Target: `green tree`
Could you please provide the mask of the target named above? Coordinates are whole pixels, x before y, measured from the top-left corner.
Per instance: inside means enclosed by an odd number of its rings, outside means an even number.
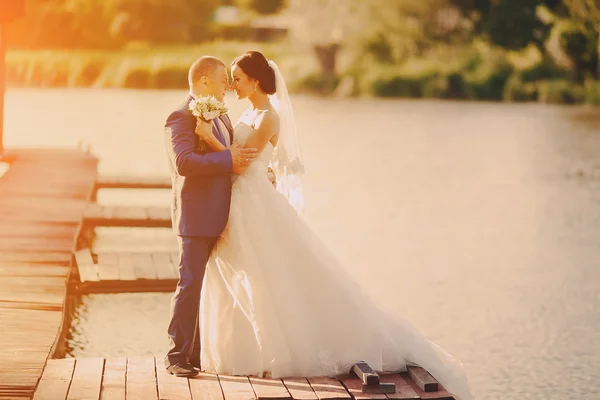
[[[112,35],[124,37],[128,40],[143,40],[153,42],[174,42],[181,43],[193,40],[207,39],[210,31],[212,15],[219,4],[219,0],[111,0],[114,17],[112,27]]]
[[[321,75],[324,80],[331,83],[335,82],[338,55],[342,49],[356,51],[360,54],[367,52],[373,54],[379,62],[396,63],[405,59],[407,55],[421,52],[436,40],[444,40],[459,23],[447,23],[454,18],[446,18],[451,10],[447,6],[449,0],[312,0],[308,2],[301,0],[290,0],[289,13],[295,17],[291,32],[297,40],[307,43],[313,50],[321,68]]]
[[[589,31],[594,32],[597,39],[597,56],[596,79],[600,81],[600,0],[564,0],[565,3],[574,19],[579,22],[583,29]]]
[[[92,48],[113,47],[119,44],[109,35],[109,27],[111,16],[103,0],[28,0],[26,14],[11,25],[8,30],[9,43],[16,48]]]
[[[509,49],[521,49],[532,43],[536,43],[540,48],[543,44],[549,29],[536,15],[537,7],[545,1],[539,0],[505,0],[501,1],[479,0],[451,0],[454,4],[460,8],[473,25],[473,30],[475,34],[484,36],[491,43]]]

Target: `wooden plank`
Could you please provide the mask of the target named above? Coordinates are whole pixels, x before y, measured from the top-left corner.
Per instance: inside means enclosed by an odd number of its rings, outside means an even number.
[[[347,400],[351,399],[351,395],[347,392],[343,385],[340,383],[338,379],[325,377],[315,377],[311,378],[308,378],[308,380],[319,400],[324,400],[343,399]]]
[[[127,360],[123,356],[118,358],[108,358],[106,359],[100,400],[124,400],[126,392],[126,372]]]
[[[391,394],[395,393],[396,387],[395,389],[395,384],[389,383],[381,383],[377,385],[366,385],[362,384],[362,393],[377,394]]]
[[[155,359],[159,398],[161,400],[191,400],[191,394],[189,384],[186,378],[177,377],[168,373],[163,362],[158,359]]]
[[[119,275],[121,280],[132,281],[136,279],[132,255],[129,253],[118,253],[118,261]]]
[[[143,207],[133,206],[116,206],[112,207],[114,211],[113,219],[127,221],[143,221],[148,219],[147,209]]]
[[[94,399],[98,399],[100,395],[101,386],[104,364],[104,358],[84,358],[82,359],[78,359],[75,365],[75,369],[67,398],[67,400]]]
[[[379,375],[365,362],[358,362],[353,367],[353,371],[359,379],[361,379],[362,383],[366,385],[375,385],[379,384],[380,380],[379,379]]]
[[[84,249],[76,252],[75,257],[78,269],[81,282],[92,281],[99,281],[98,269],[93,260],[92,255],[90,249]]]
[[[342,382],[354,400],[387,400],[386,394],[379,394],[363,393],[362,389],[363,385],[363,380],[352,374],[348,376],[341,379]],[[369,385],[372,386],[377,386],[375,385]]]
[[[4,276],[23,277],[65,277],[69,275],[70,268],[66,266],[57,266],[38,264],[16,263],[12,264],[4,263],[0,266],[0,277]]]
[[[65,225],[47,224],[35,223],[36,222],[25,225],[16,223],[14,224],[3,223],[0,227],[0,238],[9,237],[29,237],[36,236],[41,237],[60,238],[73,239],[73,230],[76,228],[77,224]]]
[[[98,178],[95,185],[96,189],[129,189],[127,188],[136,189],[171,189],[171,181],[170,177],[150,177],[134,176],[112,175],[106,175]]]
[[[136,279],[156,279],[157,277],[154,271],[153,262],[150,254],[144,253],[132,253],[132,257],[135,276],[136,274]]]
[[[171,262],[170,253],[152,253],[152,263],[157,279],[163,280],[172,279],[178,279],[173,272],[173,268]]]
[[[432,392],[425,392],[409,377],[408,373],[402,373],[401,375],[403,378],[417,394],[420,399],[427,400],[454,400],[453,395],[447,391],[442,386],[438,384],[438,391]]]
[[[129,357],[127,362],[126,385],[126,400],[158,400],[157,384],[154,357]]]
[[[107,221],[112,219],[115,218],[116,210],[116,208],[111,206],[101,205],[99,210],[100,212],[100,218],[103,220]]]
[[[149,219],[154,220],[170,220],[171,218],[171,209],[167,207],[148,207],[147,210],[147,214]]]
[[[409,377],[425,392],[433,392],[438,390],[438,382],[424,369],[420,367],[412,366],[407,367]]]
[[[224,400],[222,389],[217,375],[200,372],[197,376],[188,378],[188,380],[192,397],[193,400]]]
[[[46,240],[43,238],[3,238],[0,242],[0,252],[5,251],[27,253],[38,253],[46,251],[66,253],[71,253],[73,246],[73,240],[51,239]]]
[[[291,400],[292,398],[286,387],[280,379],[272,379],[253,377],[249,377],[250,382],[256,395],[258,400]]]
[[[103,219],[103,206],[97,203],[93,203],[89,204],[84,213],[84,217],[87,219],[92,220],[99,220]]]
[[[391,400],[405,400],[420,399],[420,397],[403,377],[402,374],[385,374],[380,376],[380,381],[383,383],[394,383],[396,386],[396,392],[393,394],[386,394],[387,398]]]
[[[5,263],[16,263],[20,262],[29,263],[36,263],[50,265],[48,264],[57,265],[69,265],[71,259],[71,255],[63,252],[44,252],[34,253],[12,252],[2,251],[4,252],[0,252],[0,262]]]
[[[225,400],[256,400],[256,396],[251,385],[248,377],[238,376],[232,376],[218,375]]]
[[[173,280],[151,280],[143,279],[132,281],[128,280],[100,282],[87,282],[78,286],[78,293],[82,294],[97,293],[149,293],[153,292],[168,293],[175,292],[177,281]],[[0,306],[2,306],[2,302],[0,300]]]
[[[35,400],[62,400],[66,399],[71,380],[75,366],[75,359],[70,358],[68,359],[64,359],[48,360],[37,389],[33,398]]]
[[[294,400],[318,400],[317,396],[306,378],[284,378],[283,382],[287,389],[290,394]]]
[[[85,218],[86,224],[96,226],[134,227],[171,227],[170,211],[162,211],[152,210],[153,215],[160,216],[160,218],[150,218],[148,213],[150,212],[148,207],[120,206],[104,206],[95,204],[91,204],[85,211]]]
[[[98,266],[99,279],[103,281],[117,281],[120,279],[119,274],[119,262],[117,254],[108,252],[99,252],[98,257],[97,268]]]

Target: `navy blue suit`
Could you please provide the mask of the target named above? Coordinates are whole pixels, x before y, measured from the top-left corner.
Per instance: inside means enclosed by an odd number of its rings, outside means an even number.
[[[184,103],[168,117],[165,127],[165,145],[169,159],[169,166],[172,182],[173,199],[172,204],[172,217],[173,229],[177,236],[180,251],[179,264],[179,278],[171,309],[171,319],[168,330],[171,347],[164,362],[167,366],[191,360],[198,362],[200,350],[198,320],[200,294],[207,261],[219,235],[223,232],[229,215],[231,193],[232,159],[230,151],[215,152],[209,151],[203,154],[197,151],[199,138],[195,133],[196,119],[188,109],[188,105],[192,98],[189,94]],[[226,143],[223,135],[228,134],[232,143],[232,128],[229,118],[223,116],[221,120],[228,130],[224,133],[213,123],[213,131],[222,143]]]

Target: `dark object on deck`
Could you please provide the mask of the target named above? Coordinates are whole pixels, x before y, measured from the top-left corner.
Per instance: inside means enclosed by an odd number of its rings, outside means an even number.
[[[379,385],[380,381],[379,375],[365,362],[359,362],[354,365],[353,370],[356,375],[361,379],[364,385],[368,385],[370,386],[375,385]]]
[[[438,391],[438,383],[427,371],[422,368],[418,367],[408,367],[408,372],[411,379],[425,392],[433,392]]]
[[[381,384],[373,385],[362,385],[362,392],[364,393],[375,394],[392,394],[396,392],[396,387],[394,383],[379,383]]]

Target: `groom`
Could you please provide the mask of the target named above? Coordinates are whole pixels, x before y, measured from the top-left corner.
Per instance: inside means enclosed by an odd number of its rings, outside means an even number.
[[[195,133],[196,119],[188,109],[189,102],[196,96],[211,95],[222,101],[229,86],[227,71],[223,62],[213,57],[201,57],[190,67],[188,77],[190,92],[182,105],[168,117],[165,128],[165,146],[168,154],[173,193],[172,212],[172,222],[179,246],[179,281],[172,301],[171,318],[168,330],[170,349],[164,361],[169,374],[185,377],[197,375],[200,367],[200,337],[198,324],[200,296],[207,261],[219,235],[223,232],[228,218],[230,205],[232,173],[241,174],[258,155],[257,149],[245,149],[234,143],[231,122],[227,115],[213,120],[213,134],[229,149],[219,152],[208,151],[204,155],[196,151],[199,138]]]

